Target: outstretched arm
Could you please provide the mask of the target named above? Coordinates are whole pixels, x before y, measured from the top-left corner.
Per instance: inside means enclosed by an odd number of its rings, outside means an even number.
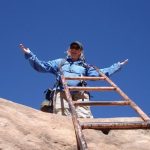
[[[121,69],[122,67],[128,63],[128,59],[125,60],[121,62],[116,63],[111,66],[107,68],[101,69],[100,70],[108,76],[110,76]]]
[[[47,62],[39,60],[36,56],[37,55],[35,55],[31,52],[29,48],[27,48],[22,44],[21,44],[19,45],[25,55],[25,58],[28,59],[31,65],[36,71],[41,72],[45,72],[54,73],[54,74],[56,73],[55,69],[57,65],[57,62],[55,61],[56,60]]]
[[[106,75],[109,76],[120,70],[124,65],[128,63],[128,59],[125,60],[121,62],[116,63],[109,67],[101,69],[99,70],[102,72]],[[88,69],[87,76],[99,76],[99,74],[96,70],[94,66],[92,68],[92,66]]]

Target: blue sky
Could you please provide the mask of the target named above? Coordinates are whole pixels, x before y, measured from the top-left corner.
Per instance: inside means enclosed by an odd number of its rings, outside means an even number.
[[[0,97],[37,109],[39,109],[40,104],[44,97],[43,92],[47,87],[52,87],[55,79],[53,75],[49,74],[38,73],[32,69],[27,60],[26,61],[18,45],[22,43],[28,47],[37,55],[40,60],[44,60],[46,61],[65,57],[65,53],[71,41],[78,40],[84,44],[85,55],[88,63],[98,66],[100,68],[108,67],[114,63],[128,58],[129,62],[121,71],[113,75],[111,79],[132,99],[150,116],[150,111],[149,107],[150,103],[149,81],[150,73],[149,65],[150,47],[150,1],[146,0],[75,0],[77,1],[69,0],[32,0],[28,1],[22,0],[0,0],[0,57]],[[91,109],[95,117],[137,116],[130,108],[125,106],[126,107],[95,107]],[[117,100],[118,96],[113,93],[111,94],[94,92],[92,100],[98,100],[102,99],[111,100]]]

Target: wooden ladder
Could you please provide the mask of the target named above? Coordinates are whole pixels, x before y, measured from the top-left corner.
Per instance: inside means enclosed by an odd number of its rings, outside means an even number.
[[[99,70],[100,77],[64,77],[64,75],[61,75],[61,78],[64,89],[68,102],[72,116],[72,119],[75,131],[77,142],[78,150],[88,150],[88,147],[82,130],[85,129],[97,129],[101,130],[110,129],[108,130],[115,129],[150,129],[150,119],[142,110],[138,105],[134,102],[113,82],[104,74]],[[121,106],[128,105],[135,110],[140,117],[141,121],[123,122],[80,122],[78,118],[76,113],[75,106],[119,106],[117,105]],[[85,101],[79,102],[74,102],[70,93],[70,91],[115,91],[124,99],[120,101],[95,101],[83,102]],[[80,81],[87,80],[104,80],[110,84],[110,86],[102,87],[76,87],[68,86],[67,84],[67,80],[82,80]]]

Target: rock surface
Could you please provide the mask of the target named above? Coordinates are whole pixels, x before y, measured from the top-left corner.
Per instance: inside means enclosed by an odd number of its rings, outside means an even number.
[[[18,104],[1,98],[0,101],[0,150],[77,150],[75,135],[73,127],[71,118],[52,114],[45,113],[23,105]],[[108,135],[102,133],[101,131],[95,130],[86,129],[84,132],[85,137],[87,141],[89,150],[127,150],[125,149],[132,150],[150,150],[150,130],[111,130]],[[120,120],[122,121],[127,120],[131,120],[128,118],[117,118],[109,120]],[[101,119],[101,121],[106,121],[106,119]],[[133,119],[138,120],[137,117]]]

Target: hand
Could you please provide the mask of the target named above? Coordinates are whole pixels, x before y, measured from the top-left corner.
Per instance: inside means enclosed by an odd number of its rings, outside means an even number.
[[[128,59],[127,59],[122,62],[120,62],[121,66],[122,66],[128,63]]]
[[[25,48],[23,44],[21,44],[19,45],[23,52],[27,54],[29,54],[31,52],[29,48]]]

